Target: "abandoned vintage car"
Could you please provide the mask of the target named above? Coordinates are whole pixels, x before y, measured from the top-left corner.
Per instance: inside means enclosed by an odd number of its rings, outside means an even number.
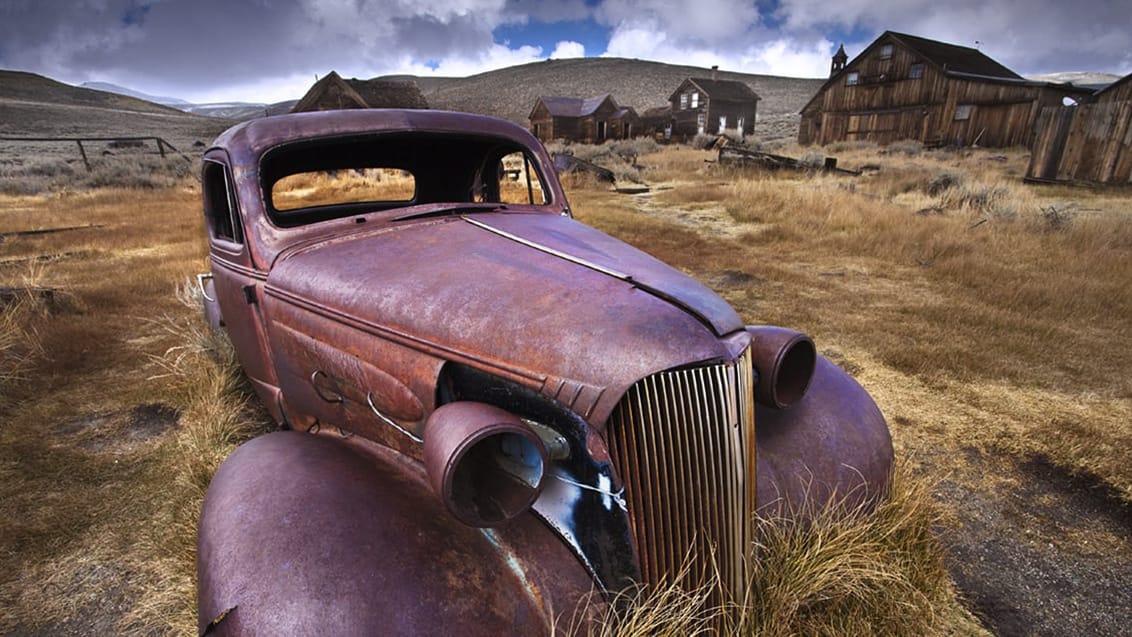
[[[296,114],[252,120],[229,129],[203,155],[203,193],[211,271],[199,278],[209,318],[228,333],[253,388],[283,429],[244,443],[224,462],[213,479],[201,515],[198,544],[199,629],[210,634],[409,634],[532,635],[563,627],[581,599],[600,605],[628,585],[671,582],[688,557],[692,574],[718,568],[720,597],[743,597],[756,529],[753,514],[788,515],[805,499],[873,498],[884,490],[892,464],[892,446],[884,419],[862,387],[818,353],[809,337],[786,328],[746,325],[731,307],[706,287],[642,252],[574,220],[545,148],[522,127],[495,118],[446,112],[360,110]]]

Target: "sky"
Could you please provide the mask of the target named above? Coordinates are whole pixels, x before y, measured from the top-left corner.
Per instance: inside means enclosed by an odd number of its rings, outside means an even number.
[[[851,58],[887,29],[977,48],[1021,75],[1068,71],[1094,71],[1125,75],[1132,72],[1132,0],[745,0],[0,0],[0,69],[30,71],[67,83],[108,82],[158,96],[171,96],[198,103],[227,101],[272,102],[300,98],[316,79],[335,69],[342,77],[368,78],[389,74],[463,76],[546,59],[612,56],[794,77],[827,77],[832,54],[842,42]]]

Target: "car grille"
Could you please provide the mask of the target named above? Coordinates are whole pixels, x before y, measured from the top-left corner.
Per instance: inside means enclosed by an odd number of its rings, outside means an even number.
[[[707,574],[717,570],[725,598],[742,601],[746,588],[746,565],[752,550],[752,518],[755,494],[755,454],[752,362],[749,348],[738,360],[730,363],[661,372],[638,382],[623,397],[609,422],[609,445],[613,461],[623,481],[644,580],[651,584],[670,584],[685,565],[690,568],[687,583],[697,587]]]

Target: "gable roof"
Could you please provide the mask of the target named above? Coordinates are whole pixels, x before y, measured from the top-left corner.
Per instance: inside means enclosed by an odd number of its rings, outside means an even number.
[[[927,61],[942,69],[946,73],[962,74],[1018,80],[1023,78],[977,49],[937,41],[912,35],[889,31],[885,31],[874,43],[879,42],[887,37],[918,53]],[[871,44],[865,51],[872,49]]]
[[[937,41],[912,35],[886,30],[841,69],[830,76],[807,102],[800,112],[804,112],[833,84],[852,71],[859,62],[869,56],[873,51],[889,41],[898,43],[919,54],[925,62],[937,68],[946,76],[971,78],[1002,82],[1017,82],[1031,84],[1038,86],[1047,84],[1042,82],[1030,82],[976,49]]]
[[[547,109],[551,116],[558,117],[585,117],[591,115],[607,100],[612,103],[615,110],[619,108],[609,93],[583,99],[579,98],[560,96],[538,96],[534,109],[540,101]]]
[[[670,102],[678,96],[686,84],[690,83],[694,85],[711,99],[724,101],[739,102],[756,102],[761,99],[748,85],[742,82],[731,80],[716,80],[705,78],[688,78],[678,86],[669,98]]]
[[[357,108],[409,108],[418,109],[429,108],[426,101],[415,82],[374,79],[370,80],[342,79],[334,70],[316,82],[291,110],[295,112]]]

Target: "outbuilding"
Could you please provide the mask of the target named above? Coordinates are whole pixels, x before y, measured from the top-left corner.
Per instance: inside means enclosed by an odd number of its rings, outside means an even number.
[[[639,132],[638,117],[634,109],[619,106],[609,93],[585,99],[561,96],[541,96],[537,98],[529,116],[532,133],[544,143],[557,139],[583,143],[601,143],[609,139],[627,139]]]
[[[745,83],[732,80],[721,80],[713,78],[689,78],[683,81],[670,96],[671,133],[683,137],[689,137],[699,134],[721,134],[730,133],[742,137],[753,133],[757,110],[758,95]],[[713,75],[716,70],[713,66]]]
[[[1038,119],[1036,137],[1026,178],[1031,181],[1082,182],[1109,184],[1132,184],[1132,73],[1078,103],[1043,108]]]

